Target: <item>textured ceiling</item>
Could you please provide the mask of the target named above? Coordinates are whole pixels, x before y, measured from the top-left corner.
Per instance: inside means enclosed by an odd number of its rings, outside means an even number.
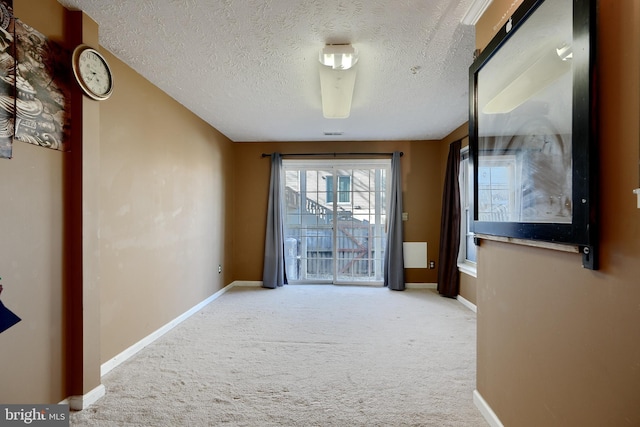
[[[100,44],[165,92],[234,141],[387,140],[441,139],[468,119],[468,71],[474,48],[474,28],[459,23],[473,0],[65,0],[57,0],[68,8],[83,11],[98,23]],[[352,43],[360,52],[351,113],[349,119],[324,119],[321,107],[318,52],[327,43]],[[324,136],[341,131],[342,136]]]

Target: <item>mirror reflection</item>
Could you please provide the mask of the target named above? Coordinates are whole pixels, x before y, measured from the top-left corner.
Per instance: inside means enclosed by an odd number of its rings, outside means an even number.
[[[496,53],[477,74],[478,152],[477,173],[478,187],[477,208],[479,221],[499,222],[572,223],[572,135],[573,41],[572,30],[573,8],[571,0],[546,0],[536,11]]]

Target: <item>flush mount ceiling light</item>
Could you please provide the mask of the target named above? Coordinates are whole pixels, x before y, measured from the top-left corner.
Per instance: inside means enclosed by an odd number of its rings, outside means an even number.
[[[351,103],[355,84],[356,70],[355,66],[358,60],[357,50],[349,44],[335,44],[331,45],[326,45],[320,52],[319,59],[320,63],[319,70],[320,77],[323,114],[325,118],[346,118],[350,116]]]
[[[345,70],[349,69],[357,63],[358,57],[357,50],[349,44],[331,44],[325,46],[320,53],[319,59],[322,64],[336,70]]]

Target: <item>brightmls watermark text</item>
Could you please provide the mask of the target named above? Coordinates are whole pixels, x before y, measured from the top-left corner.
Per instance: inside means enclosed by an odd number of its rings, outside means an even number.
[[[4,405],[0,404],[0,427],[21,426],[54,427],[67,427],[70,425],[69,420],[69,405],[65,404],[51,405],[30,405],[14,404]]]

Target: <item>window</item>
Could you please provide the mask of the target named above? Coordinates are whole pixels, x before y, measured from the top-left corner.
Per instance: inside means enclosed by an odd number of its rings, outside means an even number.
[[[285,213],[284,219],[285,247],[285,266],[289,283],[323,283],[371,285],[379,286],[384,280],[384,258],[386,243],[387,196],[388,192],[387,184],[391,163],[390,159],[290,160],[284,159],[283,166],[285,174],[284,189]]]
[[[522,215],[521,204],[521,195],[517,189],[521,188],[518,169],[515,155],[504,155],[502,156],[494,156],[488,159],[484,159],[478,169],[478,220],[483,221],[492,221],[508,222],[519,221]]]
[[[338,203],[351,203],[351,198],[350,194],[351,190],[351,176],[340,175],[337,177],[338,181],[337,193],[338,195]],[[326,191],[327,203],[333,203],[333,176],[326,176]]]
[[[473,195],[473,173],[471,165],[469,161],[469,152],[468,147],[461,148],[461,158],[459,174],[460,199],[461,207],[461,222],[460,245],[458,260],[458,266],[460,270],[475,277],[476,275],[476,247],[474,241],[474,234],[471,230],[471,226],[473,219],[472,205]]]

